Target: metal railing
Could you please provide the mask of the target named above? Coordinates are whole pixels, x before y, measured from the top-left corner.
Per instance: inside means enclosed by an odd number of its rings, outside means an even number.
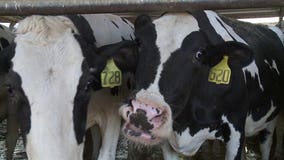
[[[111,13],[134,12],[142,12],[165,11],[182,11],[187,10],[191,11],[193,10],[210,9],[214,10],[225,9],[255,8],[280,7],[284,7],[284,0],[0,0],[0,15],[19,15],[42,14],[54,14],[95,13]]]

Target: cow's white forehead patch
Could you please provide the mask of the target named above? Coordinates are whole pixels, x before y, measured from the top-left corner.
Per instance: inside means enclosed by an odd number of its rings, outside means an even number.
[[[149,90],[145,90],[143,89],[139,91],[136,95],[136,99],[144,101],[153,103],[158,104],[162,106],[168,106],[164,99],[164,97],[158,92],[149,92]]]
[[[147,91],[161,94],[160,92],[158,83],[160,79],[160,75],[163,69],[163,65],[169,58],[174,51],[181,47],[182,43],[186,36],[188,36],[191,32],[199,30],[198,23],[196,19],[192,16],[187,13],[178,13],[176,14],[166,15],[152,22],[154,23],[156,28],[157,36],[156,44],[159,50],[160,54],[160,62],[154,82],[150,85],[148,89],[146,89]]]
[[[14,64],[13,70],[19,74],[21,78],[23,91],[27,97],[30,104],[31,114],[31,127],[27,137],[27,145],[26,147],[29,159],[53,160],[78,160],[82,159],[83,146],[77,144],[74,131],[73,116],[74,99],[79,81],[82,74],[81,67],[84,58],[79,44],[74,37],[71,31],[73,26],[58,24],[56,23],[68,23],[65,18],[56,20],[45,17],[47,21],[41,20],[36,23],[46,23],[49,25],[42,24],[43,28],[38,28],[40,25],[36,28],[25,26],[29,24],[19,25],[19,31],[15,40],[17,45],[15,57],[12,60]],[[61,26],[60,33],[56,30],[58,26]],[[20,27],[25,27],[26,29]]]
[[[30,16],[19,22],[18,28],[15,30],[16,35],[22,35],[16,38],[18,39],[23,38],[31,43],[36,43],[37,45],[41,45],[46,44],[53,41],[57,41],[57,38],[61,36],[64,33],[74,31],[75,33],[79,33],[78,32],[76,28],[72,22],[66,17],[62,16],[38,16],[34,15],[36,16]]]

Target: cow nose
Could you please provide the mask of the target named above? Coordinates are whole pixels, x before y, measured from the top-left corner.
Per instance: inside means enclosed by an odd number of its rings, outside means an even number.
[[[146,119],[142,118],[150,122],[155,118],[160,116],[161,114],[162,116],[162,109],[156,106],[147,104],[134,99],[130,101],[130,104],[126,104],[121,107],[119,112],[123,119],[127,121],[131,121],[130,120],[131,115],[136,117],[137,115],[141,115],[137,117],[140,117],[140,119],[142,114],[144,118]]]
[[[154,118],[162,114],[162,111],[158,108],[156,106],[152,106],[138,101],[137,100],[133,100],[131,101],[133,109],[133,113],[145,114],[148,120],[150,121]]]

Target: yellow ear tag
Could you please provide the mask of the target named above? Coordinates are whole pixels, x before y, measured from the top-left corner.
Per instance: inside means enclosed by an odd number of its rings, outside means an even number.
[[[231,75],[231,70],[228,65],[228,56],[224,56],[220,63],[211,68],[209,73],[208,80],[209,82],[213,82],[217,84],[229,84]]]
[[[116,66],[114,61],[113,59],[109,59],[107,62],[106,66],[102,72],[101,73],[101,81],[102,87],[108,87],[112,88],[116,86],[120,86],[122,82],[122,73],[120,69]]]

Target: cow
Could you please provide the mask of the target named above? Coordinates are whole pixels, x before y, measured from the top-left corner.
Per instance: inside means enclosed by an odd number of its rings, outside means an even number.
[[[137,18],[134,25],[137,44],[132,46],[138,50],[138,61],[135,78],[136,88],[126,101],[121,107],[119,112],[125,121],[122,130],[127,138],[139,144],[150,145],[161,144],[165,151],[172,148],[177,152],[186,156],[193,156],[205,141],[217,139],[223,141],[226,146],[226,160],[240,160],[244,145],[245,137],[260,135],[260,149],[263,160],[268,160],[270,156],[270,150],[278,113],[283,106],[284,58],[284,37],[282,32],[276,28],[242,22],[221,16],[214,12],[206,10],[202,11],[179,13],[167,13],[152,21],[148,15],[142,15]],[[164,152],[165,159],[175,157],[173,152]]]
[[[5,85],[5,81],[7,80],[6,74],[5,74],[1,72],[0,75],[0,122],[1,122],[5,119],[7,119],[7,131],[5,143],[7,148],[6,157],[7,160],[12,160],[13,156],[14,149],[19,135],[18,128],[19,125],[16,116],[17,108],[13,105],[13,101],[9,101],[9,86]],[[4,48],[8,47],[13,40],[14,38],[14,34],[6,27],[2,25],[0,25],[0,53]]]
[[[121,74],[117,68],[118,74],[113,75],[116,81],[121,82],[121,75],[132,72],[133,65],[136,65],[136,56],[131,53],[122,55],[117,52],[113,52],[109,49],[112,43],[123,41],[121,47],[132,45],[134,37],[132,24],[125,19],[114,15],[106,14],[90,14],[86,15],[46,16],[36,15],[30,16],[19,22],[16,32],[15,43],[12,43],[8,48],[4,50],[0,58],[1,64],[1,71],[7,74],[9,80],[6,85],[10,86],[10,97],[15,97],[17,101],[18,115],[21,133],[23,135],[28,159],[33,160],[82,160],[85,130],[93,124],[97,124],[101,127],[102,141],[102,145],[98,159],[114,159],[116,147],[120,130],[120,117],[118,113],[118,109],[120,97],[127,94],[127,87],[121,87],[119,85],[102,87],[104,78],[101,72],[105,71],[108,65],[115,66],[121,70]]]

